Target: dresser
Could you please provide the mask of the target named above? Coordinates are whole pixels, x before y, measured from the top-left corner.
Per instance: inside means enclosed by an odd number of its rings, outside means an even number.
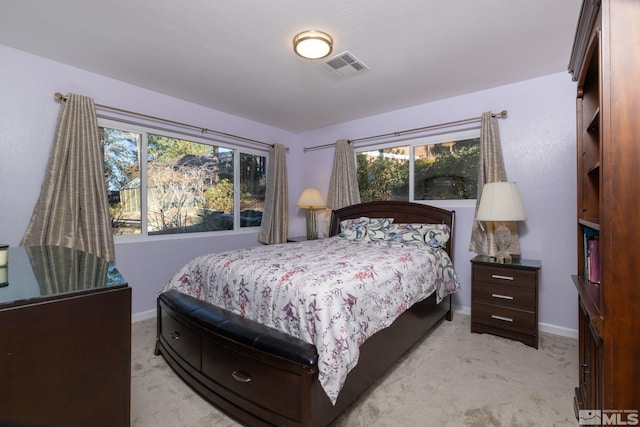
[[[131,329],[131,289],[114,266],[99,257],[71,249],[56,247],[18,247],[9,249],[8,264],[4,273],[7,277],[0,289],[0,425],[86,427],[128,427],[130,423]]]
[[[519,259],[509,264],[496,263],[494,258],[478,255],[471,260],[472,266],[472,295],[471,318],[471,333],[488,333],[520,341],[527,345],[538,348],[538,294],[539,272],[541,268],[541,262],[537,260]]]

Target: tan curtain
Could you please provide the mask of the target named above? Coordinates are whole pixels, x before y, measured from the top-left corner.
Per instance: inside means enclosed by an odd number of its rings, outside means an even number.
[[[279,144],[273,144],[269,150],[269,163],[267,173],[267,177],[264,212],[259,232],[258,241],[265,244],[286,243],[288,234],[288,183],[286,157],[286,147]]]
[[[331,210],[361,203],[358,185],[355,156],[352,144],[347,140],[343,139],[336,141],[333,165],[327,197],[327,209],[325,215],[325,232],[328,232],[328,228],[330,220]]]
[[[478,190],[475,214],[477,212],[481,198],[482,189],[485,183],[496,182],[506,182],[507,178],[501,146],[498,121],[489,111],[482,114],[481,123],[480,152]],[[498,250],[494,237],[495,224],[491,222],[479,222],[474,219],[469,250],[478,254],[490,256],[495,256]],[[516,255],[520,254],[519,236],[516,222],[504,222],[511,232],[511,243],[509,247],[509,253]]]
[[[115,255],[113,236],[104,175],[102,142],[99,137],[97,121],[93,99],[71,93],[63,104],[40,195],[33,211],[31,219],[21,242],[21,246],[42,246],[47,245],[67,247],[94,254],[109,261],[114,261]]]
[[[336,144],[332,171],[327,198],[327,208],[333,209],[337,209],[354,204],[360,203],[360,198],[357,179],[355,157],[353,148],[348,140],[338,140]]]

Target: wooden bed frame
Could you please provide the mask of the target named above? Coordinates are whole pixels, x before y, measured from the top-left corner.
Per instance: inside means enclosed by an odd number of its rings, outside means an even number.
[[[280,425],[285,426],[326,426],[353,402],[403,355],[443,319],[452,320],[451,295],[437,305],[434,295],[416,304],[400,316],[392,325],[369,338],[362,346],[358,364],[349,374],[336,403],[332,405],[318,381],[317,353],[314,346],[282,332],[269,328],[225,310],[172,290],[160,295],[158,299],[158,324],[156,354],[162,354],[168,363],[183,380],[215,406],[243,424],[254,426]],[[365,216],[376,218],[393,217],[395,223],[442,223],[450,226],[452,234],[446,249],[453,259],[454,212],[426,205],[406,202],[369,202],[336,210],[332,213],[330,235],[338,234],[340,221]]]

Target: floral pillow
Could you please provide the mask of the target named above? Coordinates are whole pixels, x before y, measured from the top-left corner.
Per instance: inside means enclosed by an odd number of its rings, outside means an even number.
[[[371,218],[369,222],[366,227],[367,229],[367,234],[365,240],[376,243],[386,240],[387,233],[390,226],[393,222],[394,218]]]
[[[420,246],[425,244],[435,248],[445,247],[450,237],[450,228],[444,224],[392,224],[389,228],[386,239],[392,243],[407,245],[411,245]]]
[[[360,217],[360,218],[344,220],[340,222],[340,232],[339,236],[348,240],[359,241],[365,238],[367,231],[367,225],[371,219],[367,217]]]
[[[446,246],[449,240],[450,236],[450,227],[445,224],[425,224],[421,231],[423,234],[423,239],[426,244],[432,247],[437,248],[442,248]]]
[[[391,224],[388,230],[386,240],[393,244],[420,246],[424,245],[423,237],[419,229],[415,228],[413,224]]]
[[[339,236],[348,240],[367,242],[379,242],[386,239],[386,233],[390,225],[393,221],[393,218],[379,218],[359,217],[361,218],[344,220],[340,222],[340,226],[341,232]]]

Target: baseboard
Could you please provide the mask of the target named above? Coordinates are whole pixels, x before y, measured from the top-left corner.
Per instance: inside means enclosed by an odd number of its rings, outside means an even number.
[[[461,314],[469,316],[471,315],[471,312],[470,307],[462,306],[453,306],[453,309],[454,313]]]
[[[139,313],[136,313],[132,315],[132,322],[134,323],[139,321],[146,320],[151,318],[155,318],[157,315],[157,311],[156,309],[152,309],[147,311]]]
[[[571,338],[578,339],[578,331],[573,329],[568,328],[544,323],[539,323],[539,331],[567,337]]]
[[[539,331],[552,334],[571,338],[578,339],[578,332],[577,330],[559,326],[543,323],[538,323]],[[462,306],[453,306],[454,313],[470,316],[471,312],[470,307]]]

